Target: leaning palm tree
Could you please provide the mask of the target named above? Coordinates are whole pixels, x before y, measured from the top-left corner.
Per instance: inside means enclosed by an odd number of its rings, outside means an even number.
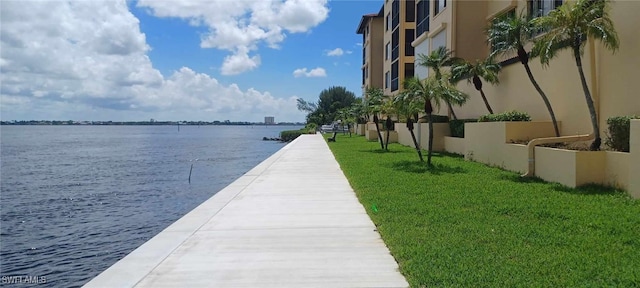
[[[570,48],[573,53],[590,115],[593,131],[595,138],[590,147],[591,151],[600,150],[601,140],[597,116],[593,100],[583,71],[582,60],[583,49],[587,38],[594,38],[600,40],[604,47],[614,52],[619,48],[619,41],[613,23],[608,14],[609,0],[579,0],[574,3],[567,3],[552,11],[546,16],[533,20],[534,23],[549,30],[534,46],[534,53],[540,56],[541,64],[549,65],[549,60],[555,56],[560,49]]]
[[[517,56],[526,71],[528,77],[534,87],[541,97],[550,115],[554,128],[556,136],[559,137],[560,133],[555,115],[548,98],[535,79],[528,64],[530,56],[523,46],[532,41],[533,36],[538,30],[536,26],[525,16],[521,12],[519,16],[510,14],[500,17],[491,23],[486,31],[489,43],[492,45],[493,51],[491,55],[512,53],[517,51]]]
[[[457,57],[453,57],[453,51],[452,51],[445,47],[440,46],[427,55],[421,54],[418,55],[418,64],[425,67],[430,68],[434,71],[434,76],[436,80],[441,81],[442,79],[442,69],[445,67],[449,67],[464,60]],[[446,99],[443,99],[447,105],[453,117],[453,118],[457,120],[457,117],[450,102]]]
[[[397,95],[394,99],[394,104],[396,108],[398,115],[406,118],[406,126],[409,131],[419,158],[421,162],[424,162],[420,147],[418,143],[414,132],[413,117],[415,117],[417,123],[418,117],[418,113],[420,113],[422,109],[420,102],[422,98],[419,94],[426,89],[419,89],[422,84],[417,78],[406,78],[403,84],[404,90]],[[411,83],[415,81],[418,83]]]
[[[489,57],[483,60],[478,60],[474,63],[467,61],[463,61],[459,63],[455,63],[451,68],[452,75],[451,80],[455,84],[466,78],[469,82],[474,84],[475,89],[479,91],[486,107],[490,114],[494,114],[493,110],[490,105],[483,90],[483,84],[481,79],[489,83],[494,85],[499,83],[498,74],[501,69],[500,65],[494,62],[493,57]]]
[[[428,152],[427,162],[430,167],[433,148],[433,121],[432,117],[434,108],[440,109],[442,102],[460,105],[464,104],[468,100],[468,95],[458,90],[449,81],[442,81],[446,79],[448,80],[448,74],[447,76],[440,79],[436,78],[436,76],[432,76],[422,81],[417,78],[408,78],[404,84],[409,94],[422,104],[424,108],[423,112],[427,115],[429,131]]]
[[[381,111],[381,106],[383,102],[384,96],[382,89],[378,88],[369,88],[366,92],[367,95],[366,100],[368,112],[373,115],[373,122],[375,123],[378,137],[381,147],[384,151],[384,145],[380,130],[379,123],[379,115]]]
[[[384,98],[380,107],[380,112],[384,115],[386,119],[384,125],[386,132],[384,146],[384,150],[388,151],[388,147],[390,135],[390,131],[392,131],[394,127],[393,121],[392,119],[393,115],[397,112],[395,108],[394,101],[394,97],[390,96]]]

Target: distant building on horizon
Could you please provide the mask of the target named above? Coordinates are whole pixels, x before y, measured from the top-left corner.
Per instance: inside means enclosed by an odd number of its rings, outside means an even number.
[[[274,125],[275,123],[275,118],[272,116],[266,116],[264,119],[264,123],[267,125]]]

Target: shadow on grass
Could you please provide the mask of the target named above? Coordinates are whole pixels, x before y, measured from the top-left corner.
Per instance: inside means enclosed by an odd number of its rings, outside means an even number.
[[[523,177],[516,174],[510,173],[507,175],[503,175],[499,177],[505,180],[519,183],[529,183],[548,184],[552,186],[551,188],[556,191],[559,192],[577,195],[625,195],[624,191],[614,188],[601,185],[593,184],[589,184],[585,185],[575,188],[571,188],[558,183],[553,183],[547,182],[537,177]]]
[[[392,169],[400,171],[408,172],[413,173],[428,173],[438,175],[445,173],[451,174],[460,173],[466,173],[467,171],[460,167],[453,167],[448,165],[442,164],[437,164],[430,166],[425,162],[421,162],[417,160],[411,161],[406,160],[404,161],[395,162],[391,164]]]
[[[588,184],[575,188],[570,188],[560,184],[555,183],[553,188],[557,191],[571,194],[582,195],[627,195],[624,191],[611,187],[595,184]]]
[[[507,173],[509,174],[501,175],[500,177],[501,179],[518,183],[548,183],[543,180],[537,177],[523,177],[520,175],[512,173]],[[511,171],[505,170],[502,171],[510,172]]]
[[[407,151],[389,150],[375,149],[371,149],[369,150],[358,150],[358,152],[372,153],[379,154],[387,154],[385,153],[397,154],[395,153],[404,154],[411,153],[411,151]]]

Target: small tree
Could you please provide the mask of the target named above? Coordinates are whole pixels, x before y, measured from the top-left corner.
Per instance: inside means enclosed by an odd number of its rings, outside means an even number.
[[[397,113],[396,108],[394,104],[394,97],[390,96],[385,96],[383,99],[380,110],[382,114],[385,118],[385,122],[384,125],[386,132],[384,145],[384,149],[388,151],[388,147],[390,135],[390,132],[393,128],[393,122],[392,117]]]
[[[436,80],[441,81],[443,77],[442,69],[445,67],[449,67],[464,60],[457,57],[453,57],[453,51],[450,51],[448,48],[440,46],[427,55],[421,54],[418,55],[418,64],[422,66],[430,68],[433,70],[434,74],[433,76]],[[447,105],[450,112],[453,118],[457,120],[457,117],[449,100],[450,99],[443,98],[443,100]]]
[[[469,82],[474,84],[475,89],[479,91],[486,107],[490,114],[495,114],[489,103],[483,90],[483,84],[481,78],[485,81],[491,84],[495,84],[499,83],[498,74],[501,69],[500,65],[494,62],[493,57],[489,57],[483,60],[478,60],[474,63],[463,61],[459,63],[454,63],[451,69],[452,76],[451,79],[454,84],[466,78]]]
[[[534,19],[534,23],[549,30],[535,43],[534,53],[540,56],[540,60],[543,65],[549,65],[549,60],[555,56],[559,50],[568,48],[572,50],[580,78],[585,98],[590,115],[592,127],[595,138],[590,147],[594,151],[600,149],[601,143],[600,131],[595,107],[584,73],[582,65],[582,57],[587,37],[600,40],[604,47],[614,52],[619,48],[619,41],[613,23],[608,14],[609,0],[579,0],[574,3],[566,3],[552,11],[546,16]]]
[[[383,91],[379,88],[369,88],[366,93],[366,104],[368,114],[373,115],[373,121],[375,124],[378,137],[381,147],[384,151],[384,145],[379,126],[379,116],[381,109],[384,97]]]
[[[444,80],[448,80],[449,75],[444,75],[446,76],[439,79],[433,75],[421,82],[418,78],[409,78],[404,84],[408,91],[409,97],[414,99],[422,104],[424,108],[423,112],[427,115],[429,129],[428,152],[427,163],[431,166],[431,160],[433,148],[433,121],[432,117],[434,109],[434,106],[439,109],[442,102],[460,105],[464,104],[468,100],[468,95],[458,90],[448,81],[442,81]]]
[[[548,98],[535,79],[528,64],[530,56],[525,49],[524,46],[532,41],[533,33],[539,31],[529,19],[521,13],[520,15],[512,15],[508,14],[497,19],[490,24],[486,32],[490,43],[494,51],[491,55],[511,53],[516,52],[519,59],[525,70],[530,81],[542,99],[550,115],[554,128],[556,137],[559,137],[560,135],[556,117]]]
[[[394,98],[394,104],[398,112],[398,114],[406,118],[406,126],[410,133],[416,150],[420,160],[422,163],[424,160],[421,151],[414,132],[414,123],[412,117],[416,116],[415,117],[417,123],[417,114],[421,112],[420,98],[418,92],[413,90],[413,87],[409,87],[411,84],[408,82],[416,80],[409,80],[415,78],[408,78],[404,81],[403,85],[405,89]]]

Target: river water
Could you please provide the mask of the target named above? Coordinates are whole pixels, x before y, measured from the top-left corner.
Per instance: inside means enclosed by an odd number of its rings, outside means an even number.
[[[0,216],[0,273],[3,283],[34,280],[52,287],[70,287],[81,286],[155,235],[281,148],[285,144],[269,141],[262,141],[262,137],[277,137],[280,131],[301,128],[280,126],[180,126],[179,131],[177,126],[1,126]],[[193,163],[191,183],[187,180]]]

